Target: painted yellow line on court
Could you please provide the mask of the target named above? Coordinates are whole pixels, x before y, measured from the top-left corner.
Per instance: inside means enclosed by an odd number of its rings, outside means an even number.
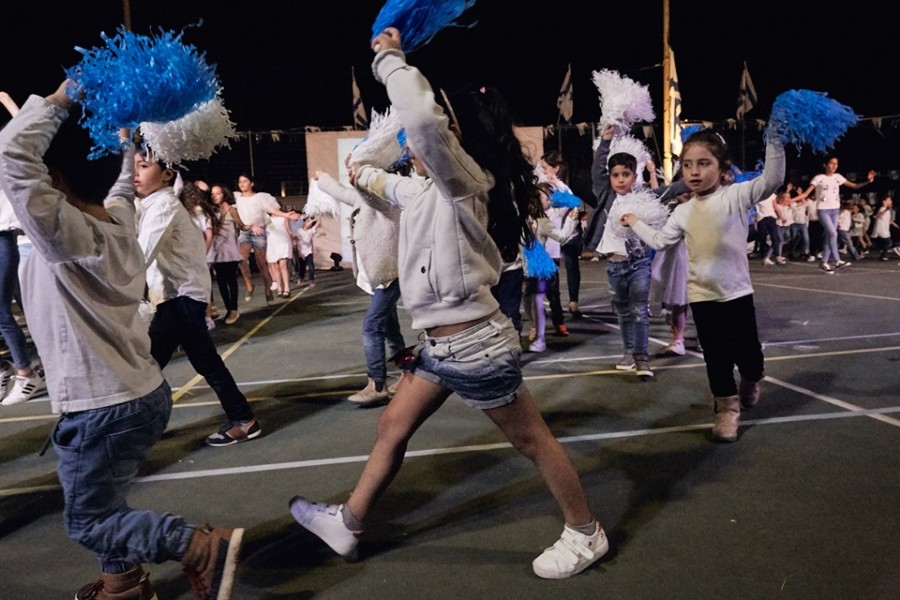
[[[282,304],[273,312],[252,328],[242,337],[228,348],[225,352],[221,353],[221,357],[223,361],[245,344],[256,333],[295,300],[303,295],[309,288],[307,287],[295,294],[286,302]],[[172,396],[173,403],[177,403],[183,396],[202,380],[204,380],[203,376],[197,374],[188,381],[185,385],[180,387]]]

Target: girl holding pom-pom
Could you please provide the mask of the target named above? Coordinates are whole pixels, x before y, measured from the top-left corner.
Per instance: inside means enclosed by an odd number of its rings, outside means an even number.
[[[672,246],[684,238],[689,258],[688,298],[707,366],[707,375],[714,398],[715,420],[712,431],[715,440],[736,442],[741,407],[750,408],[759,401],[758,383],[764,375],[764,360],[758,335],[746,247],[748,228],[748,211],[752,205],[768,197],[782,184],[785,172],[784,147],[777,136],[770,136],[767,143],[765,165],[761,176],[747,182],[729,184],[731,163],[724,139],[714,131],[703,130],[692,134],[684,144],[682,158],[682,177],[692,192],[692,199],[676,208],[661,229],[655,230],[632,214],[624,214],[620,220],[623,225],[632,227],[635,233],[652,248],[661,249]],[[741,375],[740,387],[735,384],[733,370],[736,364]]]

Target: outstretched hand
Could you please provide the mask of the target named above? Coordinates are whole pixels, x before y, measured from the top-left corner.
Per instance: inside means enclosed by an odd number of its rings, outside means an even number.
[[[47,102],[63,108],[69,108],[73,102],[66,92],[67,87],[72,83],[70,79],[65,79],[56,90],[44,98]]]
[[[402,49],[400,31],[396,28],[392,27],[388,27],[381,33],[372,40],[371,47],[376,53],[384,50],[393,49]]]
[[[4,91],[0,91],[0,103],[5,107],[12,117],[15,117],[19,110],[18,106],[8,93]]]

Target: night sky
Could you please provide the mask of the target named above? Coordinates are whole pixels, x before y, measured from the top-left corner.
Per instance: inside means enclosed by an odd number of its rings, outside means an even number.
[[[734,116],[741,71],[746,59],[760,102],[747,117],[765,119],[776,94],[793,87],[824,91],[864,117],[900,115],[900,94],[891,91],[900,75],[900,47],[895,38],[900,9],[868,0],[849,3],[840,11],[823,12],[820,2],[671,0],[670,36],[683,98],[683,118],[720,121]],[[291,129],[311,125],[333,128],[351,123],[350,69],[354,66],[366,109],[384,110],[387,102],[382,86],[371,77],[369,40],[372,23],[384,2],[291,0],[202,2],[194,0],[131,0],[132,29],[145,34],[157,28],[178,29],[201,22],[187,29],[184,40],[206,52],[209,61],[217,64],[226,103],[239,130]],[[649,86],[660,122],[662,114],[662,0],[634,0],[629,2],[480,0],[464,17],[478,23],[472,28],[447,29],[408,58],[438,86],[450,88],[466,82],[497,86],[507,97],[520,124],[547,125],[557,123],[556,97],[568,63],[573,67],[575,121],[596,121],[600,113],[591,71],[611,68]],[[113,33],[124,17],[120,0],[24,3],[3,17],[1,86],[21,103],[31,91],[46,95],[62,80],[63,70],[80,59],[73,46],[100,46],[100,31]],[[876,168],[898,168],[900,152],[896,139],[870,131],[862,138],[866,156],[855,145],[841,166],[863,159]]]

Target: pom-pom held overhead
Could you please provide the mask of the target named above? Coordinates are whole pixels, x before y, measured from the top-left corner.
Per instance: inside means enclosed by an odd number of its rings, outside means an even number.
[[[616,125],[619,132],[624,133],[631,129],[633,125],[639,122],[651,122],[655,119],[655,115],[648,87],[638,83],[612,70],[604,69],[593,73],[593,81],[600,95],[601,115],[599,123],[601,130],[609,125]]]
[[[340,205],[336,199],[321,189],[316,179],[310,179],[307,202],[303,209],[303,213],[308,217],[312,218],[322,215],[327,215],[337,219],[340,215]]]
[[[581,199],[570,192],[562,190],[559,190],[552,192],[549,198],[551,207],[556,208],[580,208],[582,204]]]
[[[142,122],[164,123],[179,119],[217,96],[220,90],[214,66],[207,64],[204,55],[195,48],[182,42],[182,34],[164,30],[154,36],[140,36],[121,28],[114,37],[101,34],[106,46],[91,49],[75,48],[84,56],[78,64],[65,70],[65,74],[76,83],[69,92],[83,107],[82,126],[88,130],[95,144],[90,156],[94,158],[119,151],[118,129],[125,127],[133,130]]]
[[[764,162],[760,160],[755,166],[753,171],[742,171],[735,166],[732,166],[732,174],[734,183],[741,183],[753,180],[762,175],[762,172],[764,168]]]
[[[354,148],[351,153],[351,162],[372,166],[382,169],[387,169],[398,161],[403,153],[405,144],[405,132],[397,114],[390,106],[382,116],[374,110],[371,112],[370,127],[367,135]],[[401,136],[404,142],[401,145]]]
[[[456,21],[466,10],[475,4],[475,0],[387,0],[378,15],[372,27],[372,40],[389,27],[396,27],[400,32],[404,52],[409,53],[429,43],[437,32],[449,26],[464,26]],[[466,26],[471,28],[474,23]]]
[[[859,118],[850,107],[843,105],[832,99],[828,98],[826,93],[807,90],[789,90],[779,95],[774,102],[765,136],[767,140],[773,137],[779,138],[784,144],[807,145],[816,153],[825,153],[852,126],[858,122]]]
[[[657,196],[648,190],[631,193],[615,200],[610,210],[608,218],[607,225],[617,236],[625,238],[638,238],[630,227],[623,226],[620,222],[620,218],[625,214],[632,213],[643,222],[655,229],[660,229],[666,222],[670,214],[666,205],[661,202]]]
[[[530,245],[523,246],[523,256],[525,264],[525,272],[527,277],[539,278],[546,279],[552,277],[558,270],[556,265],[551,258],[542,244],[535,240],[533,240]]]
[[[185,161],[208,159],[219,147],[227,147],[230,139],[236,136],[234,126],[220,98],[217,97],[200,105],[197,109],[178,119],[164,123],[143,122],[140,126],[142,137],[157,159],[169,165],[178,165]]]

